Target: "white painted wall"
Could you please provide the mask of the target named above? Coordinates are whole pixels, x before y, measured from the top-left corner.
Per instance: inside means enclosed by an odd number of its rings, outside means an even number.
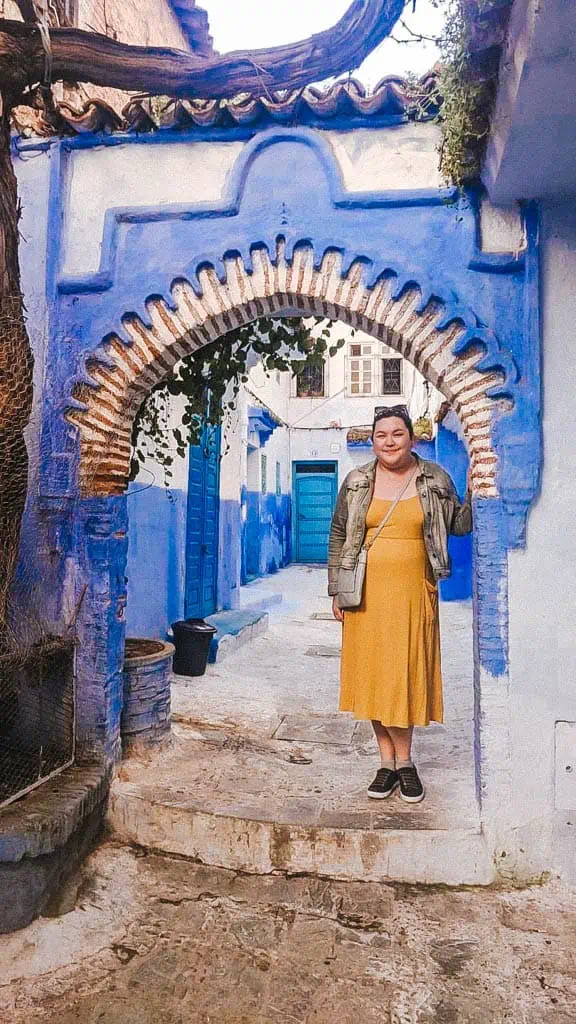
[[[163,467],[152,458],[147,458],[143,464],[137,479],[139,487],[148,486],[164,487],[167,483],[170,489],[177,490],[187,490],[188,476],[188,455],[183,458],[178,455],[172,433],[173,429],[179,427],[184,432],[181,423],[186,403],[184,398],[180,396],[170,396],[168,415],[166,421],[166,438],[170,446],[169,455],[174,459],[171,469],[171,475],[165,480]]]
[[[365,397],[347,395],[346,390],[346,354],[349,343],[375,342],[370,336],[357,329],[352,335],[352,328],[339,322],[333,326],[330,343],[341,338],[345,338],[345,345],[333,356],[327,357],[325,371],[325,398],[296,398],[296,383],[292,382],[288,410],[291,438],[291,460],[324,460],[337,461],[339,465],[339,478],[341,482],[349,470],[371,458],[371,452],[365,448],[346,447],[347,432],[350,427],[371,425],[376,407],[406,404],[413,419],[425,414],[427,403],[424,377],[407,361],[403,359],[402,372],[403,394]],[[443,396],[431,385],[429,391],[428,410],[433,419],[443,400]],[[382,352],[397,357],[395,351],[382,346]]]
[[[446,185],[439,171],[438,149],[440,134],[438,126],[431,124],[411,123],[394,127],[360,129],[350,132],[326,132],[322,135],[329,143],[338,161],[345,189],[352,192],[383,190],[440,188]]]
[[[367,425],[372,422],[375,406],[406,404],[414,420],[425,413],[426,405],[425,379],[408,360],[403,360],[402,371],[402,394],[364,397],[345,394],[346,354],[350,343],[364,343],[380,344],[370,336],[359,330],[354,330],[339,321],[331,330],[332,336],[328,344],[343,338],[346,344],[333,356],[327,356],[325,370],[325,398],[296,398],[296,383],[292,383],[288,412],[289,424],[304,429],[323,427],[338,423],[344,428]],[[433,416],[442,403],[444,397],[431,385],[429,410]],[[381,345],[382,354],[397,357],[398,353],[386,346]]]
[[[211,143],[182,143],[171,144],[129,145],[74,151],[68,157],[69,197],[65,225],[63,274],[72,275],[93,273],[99,270],[105,215],[112,202],[114,208],[127,207],[136,208],[174,204],[219,203],[223,200],[227,177],[244,144],[239,142]]]
[[[30,456],[30,466],[29,491],[36,491],[36,479],[39,469],[39,448],[46,350],[49,336],[49,310],[46,295],[46,257],[49,226],[49,209],[46,198],[49,193],[49,185],[52,162],[55,158],[55,152],[49,151],[35,153],[32,159],[16,156],[14,163],[21,207],[20,234],[20,261],[22,285],[27,317],[27,327],[34,356],[34,400],[31,420],[26,430],[26,439]]]
[[[247,459],[248,445],[259,447],[259,439],[257,435],[248,436],[248,411],[250,407],[263,406],[277,416],[280,421],[286,422],[289,396],[289,374],[267,373],[259,361],[250,369],[248,382],[241,387],[235,402],[236,407],[226,413],[223,424],[220,494],[221,500],[240,501],[243,485],[254,489],[252,480],[248,480]],[[284,495],[291,492],[289,466],[287,430],[278,427],[261,450],[267,454],[269,465],[269,490],[275,490],[275,469],[270,467],[279,457],[282,462],[282,488]],[[284,442],[278,439],[286,434]]]
[[[537,832],[544,844],[548,841],[546,821],[554,804],[554,771],[555,721],[576,721],[576,621],[574,587],[576,540],[576,446],[574,442],[576,379],[576,351],[574,345],[574,325],[576,318],[576,210],[573,204],[544,205],[542,211],[542,278],[544,406],[544,466],[542,492],[529,517],[526,549],[509,553],[510,591],[510,692],[513,784],[516,795],[515,810],[509,808],[510,825],[519,828],[519,844],[527,828]],[[571,810],[557,811],[551,861],[568,876],[576,880],[575,836],[576,832],[576,746],[569,774],[561,764],[558,785],[565,792],[566,775],[573,780]]]
[[[353,426],[366,426],[372,422],[375,406],[406,403],[414,420],[425,413],[427,404],[424,377],[404,359],[402,371],[403,393],[399,395],[373,396],[347,396],[345,386],[346,351],[349,343],[373,342],[372,338],[360,331],[354,332],[345,324],[339,322],[333,326],[329,345],[343,337],[347,343],[335,355],[326,359],[325,372],[325,395],[321,398],[296,398],[296,382],[291,372],[267,374],[259,361],[250,371],[248,383],[241,389],[236,410],[227,416],[224,433],[221,491],[221,498],[233,499],[240,494],[242,483],[246,483],[247,406],[261,404],[270,410],[289,427],[288,431],[276,430],[263,450],[268,456],[271,481],[273,471],[270,467],[278,458],[282,463],[283,493],[290,493],[293,462],[318,459],[338,462],[340,480],[352,468],[371,457],[365,448],[348,448],[346,442],[347,430]],[[444,397],[431,385],[427,408],[433,418],[442,403]],[[394,356],[396,352],[383,346],[383,350]]]
[[[488,198],[484,198],[481,203],[480,214],[480,247],[482,251],[493,253],[516,253],[523,249],[526,245],[524,224],[518,203],[506,208],[494,206]]]
[[[224,199],[230,174],[246,143],[242,142],[152,142],[147,146],[119,145],[70,152],[67,165],[69,198],[65,220],[63,274],[68,275],[95,273],[99,269],[105,214],[112,201],[113,207],[141,208],[154,205],[171,204],[219,203]],[[438,127],[430,124],[409,124],[393,128],[363,129],[347,132],[317,132],[320,139],[332,147],[340,169],[345,189],[351,192],[379,190],[438,188],[443,185],[438,170]]]
[[[294,429],[291,433],[291,455],[292,461],[336,461],[338,465],[338,484],[342,483],[346,474],[356,466],[368,462],[372,457],[372,451],[365,447],[348,448],[346,442],[346,429],[326,428],[328,429]]]
[[[507,35],[500,63],[499,83],[484,166],[483,179],[493,201],[503,205],[522,199],[545,198],[554,199],[559,196],[576,196],[576,178],[574,171],[576,108],[576,21],[573,2],[566,0],[516,0],[512,5]]]

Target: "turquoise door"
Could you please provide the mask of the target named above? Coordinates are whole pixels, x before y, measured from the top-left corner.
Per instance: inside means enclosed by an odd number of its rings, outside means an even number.
[[[328,540],[332,515],[337,493],[338,480],[337,475],[337,462],[294,462],[293,473],[294,523],[295,531],[295,561],[307,563],[326,563],[328,559]]]
[[[220,429],[208,426],[203,431],[200,444],[190,447],[187,510],[185,612],[185,616],[202,618],[215,612],[217,608],[218,545],[219,503]]]

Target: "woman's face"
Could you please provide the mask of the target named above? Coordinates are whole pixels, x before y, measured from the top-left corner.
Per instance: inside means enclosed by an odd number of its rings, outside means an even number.
[[[378,461],[384,468],[397,469],[409,463],[412,446],[412,439],[405,423],[400,417],[392,416],[381,419],[376,423],[372,440],[374,452]]]

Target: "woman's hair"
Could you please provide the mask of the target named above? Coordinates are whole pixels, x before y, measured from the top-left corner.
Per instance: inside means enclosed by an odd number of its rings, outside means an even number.
[[[414,436],[414,431],[413,424],[406,405],[396,405],[390,407],[382,408],[376,411],[373,422],[372,429],[372,437],[377,424],[380,420],[393,417],[401,419],[404,423],[412,439]]]

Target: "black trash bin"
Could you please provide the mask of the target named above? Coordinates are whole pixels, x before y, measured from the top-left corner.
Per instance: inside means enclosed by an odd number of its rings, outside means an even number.
[[[205,674],[211,639],[218,630],[203,619],[195,618],[190,618],[172,623],[175,651],[173,662],[173,672],[178,675],[191,676],[199,676]]]

